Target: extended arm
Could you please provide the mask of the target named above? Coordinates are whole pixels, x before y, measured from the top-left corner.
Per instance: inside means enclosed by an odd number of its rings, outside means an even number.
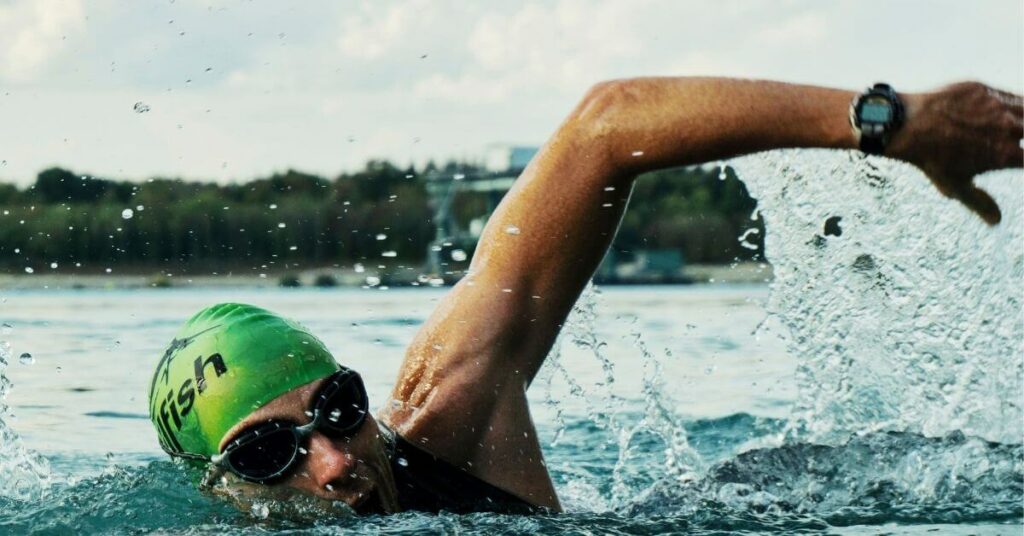
[[[791,147],[853,148],[856,142],[846,119],[853,92],[769,82],[721,79],[652,78],[601,83],[593,88],[560,126],[494,212],[482,236],[467,276],[446,296],[410,346],[393,397],[406,405],[389,416],[405,435],[426,439],[434,452],[464,466],[488,481],[542,504],[558,504],[544,469],[524,393],[549,351],[565,319],[610,244],[627,203],[634,178],[641,172],[670,166],[698,163],[769,149]],[[968,147],[980,155],[973,171],[966,168],[947,176],[970,178],[979,171],[1019,164],[1019,146],[1012,153],[1000,142],[997,153],[975,141]],[[932,162],[918,143],[903,141],[907,133],[938,120],[920,116],[925,96],[907,96],[908,121],[892,148],[910,155],[916,150],[925,155],[917,164]],[[1006,139],[1019,125],[1019,101],[1016,126],[999,124]],[[961,136],[961,130],[951,129],[950,139]]]

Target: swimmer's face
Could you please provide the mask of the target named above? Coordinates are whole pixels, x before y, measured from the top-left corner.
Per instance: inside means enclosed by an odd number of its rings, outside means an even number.
[[[321,499],[344,502],[360,513],[388,513],[398,511],[397,492],[377,423],[371,415],[367,415],[365,422],[351,439],[337,439],[326,436],[318,430],[313,432],[306,447],[308,451],[287,478],[263,487],[290,488]],[[305,425],[311,420],[307,413],[312,405],[312,398],[326,379],[321,379],[291,390],[252,413],[228,431],[219,446],[220,450],[235,437],[248,428],[272,420],[285,420]]]

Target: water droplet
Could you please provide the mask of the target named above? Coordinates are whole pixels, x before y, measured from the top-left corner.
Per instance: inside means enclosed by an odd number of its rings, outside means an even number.
[[[354,264],[353,268],[356,273],[362,273],[365,271],[365,267],[360,263],[355,263],[357,264]]]
[[[465,174],[459,173],[457,173],[453,175],[453,180],[461,180],[465,178]]]
[[[3,323],[0,327],[0,334],[5,335],[9,335],[13,332],[13,328],[11,324],[7,323]]]
[[[381,253],[382,258],[383,257],[392,258],[397,257],[397,252],[392,250],[388,250],[390,251],[385,251]]]
[[[342,413],[340,408],[333,408],[328,417],[328,420],[336,423],[339,419]]]
[[[105,272],[108,273],[108,274],[112,272],[112,268],[109,268],[109,267],[105,269]]]
[[[372,287],[376,286],[380,284],[380,278],[375,276],[367,276],[366,279],[366,284],[371,287]]]
[[[21,354],[19,358],[19,362],[23,365],[30,365],[35,363],[34,357],[30,353],[26,352]]]
[[[376,240],[381,241],[385,240],[387,237],[387,235],[383,233],[380,233],[376,235]]]
[[[289,249],[291,251],[296,251],[298,249],[297,246],[290,246]]]
[[[135,208],[135,210],[140,212],[144,210],[145,207],[142,205],[137,205]]]
[[[131,208],[127,208],[122,211],[121,216],[122,218],[126,220],[130,219],[134,216],[134,212]]]
[[[723,181],[727,179],[726,165],[724,162],[720,162],[719,165],[719,172],[718,176],[719,180],[723,180]]]
[[[139,114],[148,112],[152,108],[148,105],[143,102],[139,101],[134,104],[133,109],[134,112]]]
[[[644,153],[644,151],[636,150],[638,151],[633,151],[631,154],[631,156],[635,157],[642,156]]]
[[[395,460],[400,466],[407,467],[409,463],[408,464],[408,460],[403,457],[399,457]]]
[[[30,274],[34,273],[34,269],[30,267],[25,267],[25,269],[24,269],[26,273]]]
[[[510,235],[519,235],[520,233],[520,228],[514,225],[510,225],[505,228],[505,233],[506,233]]]
[[[272,210],[276,210],[278,207],[278,205],[276,204],[270,204],[269,207]]]
[[[266,519],[269,515],[269,509],[267,505],[259,502],[254,502],[251,508],[251,512],[253,516],[259,519]]]
[[[467,255],[465,251],[460,249],[456,249],[451,251],[451,256],[452,260],[458,262],[462,262],[467,259]]]
[[[307,455],[308,454],[308,450],[302,447],[301,446],[298,450],[299,453],[303,455]]]
[[[759,229],[755,228],[751,228],[746,230],[743,234],[738,237],[741,247],[752,250],[758,250],[758,245],[748,241],[751,235],[759,234]]]
[[[279,228],[284,228],[286,227],[286,223],[282,222],[281,222],[276,226]]]
[[[52,269],[56,269],[58,267],[58,263],[56,262],[52,262],[50,265],[51,270]]]

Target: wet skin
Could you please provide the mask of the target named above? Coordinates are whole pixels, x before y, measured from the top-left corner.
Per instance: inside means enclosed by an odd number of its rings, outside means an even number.
[[[777,148],[811,148],[856,149],[859,143],[848,122],[848,107],[856,92],[764,81],[717,78],[643,78],[599,83],[588,92],[526,168],[489,219],[479,241],[468,273],[441,301],[410,344],[381,421],[408,440],[427,445],[431,453],[489,483],[542,507],[561,510],[527,404],[526,391],[553,345],[568,314],[606,252],[624,213],[636,176],[647,171],[706,162]],[[894,135],[886,155],[919,167],[943,194],[960,202],[992,226],[1001,220],[996,202],[972,183],[975,175],[995,169],[1021,167],[1024,159],[1020,145],[1024,123],[1021,97],[971,82],[949,86],[930,93],[902,94],[908,112],[904,127]],[[395,489],[372,418],[352,441],[338,441],[313,433],[309,454],[295,475],[280,484],[324,498],[334,498],[359,506],[368,494],[383,511],[396,510]],[[286,417],[304,424],[314,384],[287,394],[255,412],[227,435],[222,446],[244,427],[266,419]]]

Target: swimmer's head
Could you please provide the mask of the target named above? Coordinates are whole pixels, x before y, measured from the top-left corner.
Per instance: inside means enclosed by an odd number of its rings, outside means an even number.
[[[171,455],[209,457],[218,454],[221,441],[229,430],[256,410],[289,391],[332,374],[341,368],[322,342],[298,324],[260,308],[244,304],[224,303],[205,308],[188,320],[174,338],[158,363],[149,389],[149,412],[163,449]]]

